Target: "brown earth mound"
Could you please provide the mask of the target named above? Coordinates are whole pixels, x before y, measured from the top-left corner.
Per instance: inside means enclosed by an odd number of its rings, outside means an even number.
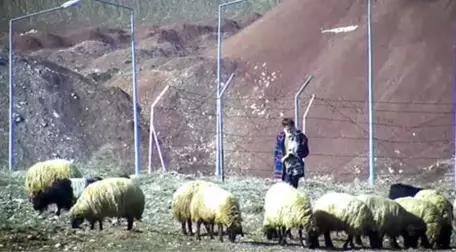
[[[246,76],[248,86],[252,85],[265,73],[255,70],[260,66],[267,66],[270,72],[280,73],[272,88],[265,88],[265,98],[271,100],[278,97],[277,89],[289,94],[288,99],[274,103],[276,107],[284,106],[291,109],[284,115],[293,116],[293,106],[291,100],[307,74],[311,74],[315,77],[307,89],[305,95],[315,94],[317,98],[311,110],[307,130],[310,140],[311,153],[307,162],[308,172],[334,173],[338,175],[358,173],[366,175],[367,171],[366,154],[367,146],[367,68],[366,1],[356,0],[333,1],[329,4],[318,0],[287,0],[266,14],[259,20],[225,41],[223,53],[224,57],[245,61],[250,67],[250,76]],[[420,173],[419,167],[425,167],[440,159],[452,156],[452,143],[453,59],[456,1],[437,1],[386,0],[373,2],[373,63],[375,107],[375,144],[378,172],[396,172],[406,174]],[[357,30],[345,33],[323,33],[322,30],[357,25]],[[256,160],[272,159],[273,137],[264,142],[255,141],[255,145],[267,145],[271,152]],[[270,130],[263,127],[263,133],[273,135],[280,127]],[[280,122],[280,116],[271,121],[262,123],[270,124]],[[214,51],[210,51],[209,55],[215,55]]]
[[[79,162],[88,162],[98,159],[109,160],[109,164],[118,169],[134,173],[133,110],[130,96],[119,88],[111,87],[103,87],[76,73],[48,61],[37,61],[32,58],[17,57],[15,65],[15,102],[16,138],[15,149],[18,168],[26,167],[39,160],[57,157],[77,160]],[[0,96],[0,103],[3,108],[8,108],[7,66],[0,66],[0,81],[2,85]],[[8,120],[1,120],[1,149],[8,150]],[[143,149],[147,147],[148,128],[142,125]],[[7,151],[2,151],[0,159],[4,166],[8,159]],[[1,109],[1,118],[8,118],[7,109]],[[91,165],[99,165],[95,162]]]

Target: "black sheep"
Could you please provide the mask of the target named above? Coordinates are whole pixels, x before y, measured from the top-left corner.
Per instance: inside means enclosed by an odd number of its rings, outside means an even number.
[[[61,209],[69,210],[73,206],[74,202],[74,195],[75,197],[74,189],[72,186],[72,180],[67,178],[63,179],[57,179],[49,186],[47,188],[31,199],[33,209],[40,212],[40,215],[51,204],[56,204],[57,206],[56,215],[59,216]],[[102,179],[99,176],[94,178],[87,178],[85,186]]]
[[[57,211],[54,213],[59,217],[61,209],[69,210],[72,206],[74,202],[73,201],[74,193],[73,195],[73,190],[71,186],[71,180],[67,179],[57,179],[48,187],[37,195],[31,199],[33,205],[33,209],[40,212],[40,214],[47,209],[48,205],[53,204],[53,203],[57,205]]]
[[[390,186],[389,194],[388,198],[393,200],[398,198],[407,197],[413,197],[420,191],[424,189],[425,188],[415,187],[411,185],[410,185],[399,183],[395,183]]]

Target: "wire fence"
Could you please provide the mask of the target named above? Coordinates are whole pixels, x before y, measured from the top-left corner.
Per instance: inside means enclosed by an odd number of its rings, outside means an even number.
[[[375,157],[376,173],[380,176],[416,176],[433,169],[438,162],[452,157],[452,130],[452,103],[430,103],[401,101],[375,102],[374,142],[376,153]],[[306,177],[325,176],[341,180],[366,179],[368,175],[368,121],[367,102],[360,100],[338,100],[321,97],[316,97],[308,115],[306,133],[309,140],[310,154],[306,161]],[[276,137],[281,129],[280,123],[283,118],[294,114],[294,96],[289,93],[265,98],[257,98],[228,95],[224,100],[224,113],[225,173],[229,174],[274,177],[274,152]],[[214,173],[215,165],[216,137],[215,122],[215,94],[203,95],[179,89],[174,90],[188,103],[183,107],[178,105],[157,107],[164,116],[179,112],[189,118],[173,124],[157,123],[156,127],[163,140],[167,163],[169,168],[188,172]],[[301,102],[301,112],[306,107],[310,97],[304,97]],[[184,141],[187,136],[193,139],[188,142]],[[325,131],[318,130],[325,125]],[[209,107],[207,111],[202,107]],[[182,137],[181,141],[175,140]]]

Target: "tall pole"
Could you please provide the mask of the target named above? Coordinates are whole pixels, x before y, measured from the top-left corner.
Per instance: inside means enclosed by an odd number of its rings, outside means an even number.
[[[218,43],[217,52],[217,103],[216,114],[217,118],[216,135],[217,135],[216,140],[216,166],[215,173],[217,177],[222,177],[222,169],[224,161],[224,152],[222,147],[223,135],[222,137],[223,131],[222,132],[223,127],[222,106],[223,106],[220,95],[222,87],[221,85],[222,81],[221,79],[222,73],[222,55],[221,50],[222,50],[221,46],[222,42],[221,30],[222,22],[222,12],[224,7],[235,4],[245,1],[246,0],[237,0],[235,1],[229,2],[222,4],[218,5],[218,34],[217,45]]]
[[[139,105],[138,101],[137,86],[137,77],[136,54],[135,32],[134,11],[130,8],[131,36],[131,42],[132,64],[132,71],[133,79],[132,77],[133,92],[134,114],[134,131],[135,153],[135,175],[139,175],[141,170],[140,151],[140,139],[139,118],[139,114],[138,107]]]
[[[294,100],[295,104],[295,122],[296,128],[299,128],[299,98],[301,94],[310,82],[313,76],[311,74],[306,80],[304,83],[296,93],[295,96]]]
[[[14,44],[13,41],[13,21],[15,20],[10,20],[9,25],[9,82],[9,170],[14,171],[15,160],[14,153],[14,149],[15,133],[14,128],[15,124],[14,117],[14,83],[13,70],[14,66],[13,49]]]
[[[454,85],[454,89],[453,108],[453,117],[454,115],[453,129],[454,151],[453,149],[454,175],[454,185],[456,188],[456,51],[454,48],[453,50],[453,57],[454,57],[453,61],[453,65]],[[454,40],[455,42],[456,40],[456,39]]]
[[[221,130],[222,134],[220,134],[220,148],[222,151],[220,171],[221,175],[222,181],[224,181],[225,175],[224,169],[223,154],[224,145],[223,134],[223,125],[221,125]],[[219,101],[223,101],[223,96],[227,88],[230,84],[233,77],[234,77],[234,72],[229,78],[221,90],[221,91],[217,98],[221,100]],[[221,104],[221,109],[220,118],[224,119],[223,118],[223,107]]]
[[[369,120],[369,174],[370,172],[369,180],[370,184],[374,186],[375,180],[374,151],[374,137],[373,114],[373,92],[372,61],[372,24],[371,15],[372,15],[371,11],[372,7],[371,4],[371,0],[368,0],[368,26],[367,24],[368,34],[368,86]]]

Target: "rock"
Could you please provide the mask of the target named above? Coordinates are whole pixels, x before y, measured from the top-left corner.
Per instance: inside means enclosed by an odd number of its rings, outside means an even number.
[[[57,245],[56,243],[54,247],[56,248],[60,248],[61,246],[60,242],[59,244],[58,242]]]

